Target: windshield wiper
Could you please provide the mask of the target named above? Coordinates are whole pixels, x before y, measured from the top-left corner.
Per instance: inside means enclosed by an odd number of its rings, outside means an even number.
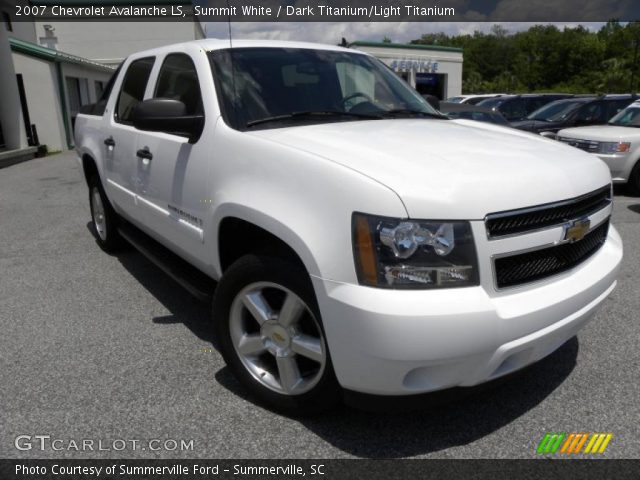
[[[442,114],[426,112],[418,110],[408,109],[393,109],[389,110],[383,111],[379,114],[384,117],[396,117],[402,115],[418,115],[426,117],[440,119],[444,119],[448,120],[450,118]]]
[[[312,111],[294,112],[287,114],[267,117],[247,122],[245,126],[249,128],[260,124],[272,122],[283,121],[293,119],[309,117],[347,117],[367,119],[380,119],[380,115],[347,112],[328,110],[326,111]]]

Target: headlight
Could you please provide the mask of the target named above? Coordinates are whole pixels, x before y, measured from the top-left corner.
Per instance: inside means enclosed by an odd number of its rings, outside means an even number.
[[[447,221],[405,220],[354,213],[352,220],[353,240],[355,263],[359,283],[363,285],[387,288],[421,289],[434,288],[446,288],[470,286],[479,284],[475,247],[469,222],[455,221]]]
[[[599,153],[606,154],[625,153],[629,151],[631,143],[627,142],[601,142],[599,145]]]

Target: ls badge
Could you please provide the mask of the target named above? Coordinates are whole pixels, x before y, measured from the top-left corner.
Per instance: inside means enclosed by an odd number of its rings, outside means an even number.
[[[570,221],[564,225],[564,231],[563,240],[566,242],[573,243],[582,240],[589,231],[590,229],[590,220],[586,218],[579,219]]]

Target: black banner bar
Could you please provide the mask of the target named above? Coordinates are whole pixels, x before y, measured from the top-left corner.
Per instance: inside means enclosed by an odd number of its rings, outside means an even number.
[[[91,2],[87,0],[42,0],[29,2],[15,2],[14,9],[10,14],[14,21],[169,21],[234,22],[602,22],[614,19],[621,21],[632,21],[640,19],[640,2],[633,0],[541,0],[534,2],[527,0],[290,0],[189,0],[153,0],[145,1],[123,0],[107,0],[103,2]]]
[[[640,475],[640,460],[437,460],[210,460],[14,460],[0,460],[0,479],[5,480],[85,480],[89,479],[116,480],[170,479],[181,480],[230,479],[358,479],[374,480],[405,479],[427,479],[440,480],[452,478],[459,479],[523,480],[543,478],[547,479],[616,480],[637,479]]]

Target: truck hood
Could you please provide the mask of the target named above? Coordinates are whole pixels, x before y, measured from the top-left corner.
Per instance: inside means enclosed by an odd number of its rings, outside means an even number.
[[[258,137],[325,158],[366,175],[394,190],[403,202],[410,217],[430,219],[482,219],[488,213],[536,205],[575,197],[602,187],[611,181],[609,169],[596,157],[574,148],[533,134],[494,125],[466,120],[395,119],[345,122],[262,130],[248,133]]]
[[[558,132],[558,136],[583,140],[608,141],[636,141],[640,140],[640,128],[632,127],[615,126],[607,125],[601,125],[599,126],[593,126],[565,129]]]

